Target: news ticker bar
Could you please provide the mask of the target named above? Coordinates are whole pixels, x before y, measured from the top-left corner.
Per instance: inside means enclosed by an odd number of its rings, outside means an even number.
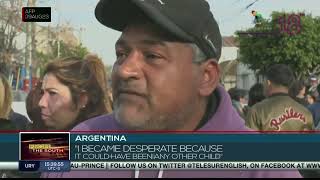
[[[226,162],[241,161],[250,161],[254,162],[265,161],[291,161],[295,162],[310,161],[320,161],[320,156],[314,156],[320,147],[320,134],[222,134],[131,134],[70,134],[70,140],[65,142],[70,146],[65,148],[66,153],[58,155],[65,155],[69,157],[72,162],[92,161],[111,162],[119,161],[126,162],[130,161],[134,162],[138,161],[142,162],[149,161],[159,162],[182,161],[214,161],[218,160]],[[28,133],[20,133],[21,139],[18,134],[0,133],[0,144],[1,148],[0,159],[3,162],[15,162],[21,160],[40,160],[35,157],[41,156],[41,159],[57,159],[50,155],[57,145],[55,140],[43,142],[43,139],[33,143],[27,144],[30,140],[27,137],[31,139],[42,137],[44,135],[60,134],[62,133],[30,132]],[[279,150],[275,153],[273,150],[275,146]],[[301,153],[307,148],[309,153]],[[234,151],[243,152],[240,156]],[[45,147],[52,147],[46,149]]]
[[[320,162],[71,162],[71,170],[120,170],[149,169],[183,169],[187,170],[189,169],[226,170],[244,170],[267,169],[301,169],[320,169]]]
[[[70,170],[75,171],[105,170],[123,170],[146,169],[182,169],[186,170],[190,169],[194,169],[223,170],[246,170],[269,169],[287,170],[290,169],[320,169],[320,162],[70,162]],[[19,162],[0,162],[0,170],[19,170]],[[55,168],[51,168],[55,170],[45,170],[46,172],[50,171],[59,172],[63,172],[68,171],[64,169],[58,170]],[[44,171],[42,167],[38,171]]]

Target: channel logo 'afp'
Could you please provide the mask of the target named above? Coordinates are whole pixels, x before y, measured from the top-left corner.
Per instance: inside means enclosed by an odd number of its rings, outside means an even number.
[[[51,22],[51,7],[23,7],[22,10],[22,21],[25,22]]]

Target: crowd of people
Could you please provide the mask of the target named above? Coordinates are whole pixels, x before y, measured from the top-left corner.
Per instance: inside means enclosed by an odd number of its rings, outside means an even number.
[[[12,106],[12,101],[13,97],[12,93],[12,89],[9,83],[4,75],[0,73],[0,130],[27,130],[29,125],[30,125],[31,121],[28,120],[28,118],[20,114],[13,111]]]
[[[107,130],[147,130],[156,131],[163,130],[186,131],[249,131],[253,129],[263,131],[303,131],[312,130],[319,122],[319,104],[314,100],[313,105],[307,107],[307,99],[304,91],[317,89],[315,83],[309,89],[297,82],[295,89],[291,92],[294,75],[290,68],[285,65],[277,64],[269,68],[265,74],[266,80],[261,84],[255,84],[248,92],[234,88],[229,90],[229,94],[219,83],[221,70],[218,64],[221,55],[222,39],[218,25],[211,11],[208,3],[204,0],[183,0],[183,10],[190,12],[186,14],[176,11],[182,7],[180,0],[161,1],[107,0],[101,0],[96,7],[95,14],[99,22],[107,27],[123,32],[115,45],[117,58],[111,75],[112,83],[112,99],[110,95],[111,89],[107,83],[108,78],[101,60],[97,56],[89,55],[84,58],[71,57],[50,62],[45,68],[41,81],[32,89],[27,98],[26,105],[28,116],[31,121],[27,121],[21,116],[15,120],[11,107],[12,98],[10,92],[10,88],[4,77],[0,75],[0,113],[1,123],[12,123],[2,127],[24,130],[55,130],[78,131]],[[180,171],[176,170],[166,171],[141,171],[137,169],[132,171],[84,171],[57,173],[43,173],[41,177],[110,177],[234,177],[302,177],[298,170],[284,171],[272,171],[260,170],[242,171],[238,170],[224,171]]]
[[[229,93],[232,100],[234,109],[244,118],[247,127],[261,132],[262,133],[266,132],[266,133],[278,131],[287,132],[306,132],[310,133],[314,130],[320,130],[320,103],[319,99],[320,89],[320,85],[316,77],[311,77],[308,82],[304,80],[296,80],[292,71],[287,65],[277,64],[270,67],[264,75],[266,80],[261,84],[256,84],[251,87],[249,91],[248,96],[245,90],[234,88],[230,89]],[[320,172],[315,170],[299,170],[300,174],[304,177],[310,178],[313,177],[320,177]]]
[[[266,80],[262,83],[257,83],[252,86],[248,93],[246,90],[237,88],[231,88],[228,92],[232,100],[233,107],[245,121],[247,126],[252,129],[263,131],[307,131],[319,129],[320,113],[320,103],[319,101],[320,85],[316,77],[311,77],[305,80],[296,80],[292,71],[287,65],[277,65],[270,67],[264,75]],[[291,113],[291,109],[293,113],[301,114],[301,118],[294,117],[290,117]],[[300,126],[297,126],[299,121],[300,118]],[[277,77],[273,75],[277,73]],[[290,124],[295,124],[292,126],[288,124]]]

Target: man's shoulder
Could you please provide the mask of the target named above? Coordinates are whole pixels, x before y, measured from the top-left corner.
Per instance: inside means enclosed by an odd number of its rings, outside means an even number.
[[[265,109],[267,107],[276,107],[280,106],[283,107],[283,106],[288,104],[304,108],[304,106],[300,104],[290,97],[288,96],[272,96],[274,97],[269,97],[260,102],[253,106],[255,108],[261,108]]]
[[[17,129],[14,123],[10,120],[4,119],[0,119],[0,130],[17,130]]]
[[[270,97],[254,105],[250,110],[251,112],[255,112],[259,113],[264,112],[268,113],[280,110],[284,110],[289,108],[293,108],[303,112],[304,113],[309,115],[310,114],[311,116],[311,112],[305,107],[297,102],[293,99],[288,96],[276,96],[274,97]]]
[[[258,111],[262,109],[265,109],[266,106],[270,106],[270,104],[271,104],[273,100],[269,98],[267,98],[257,103],[250,108],[251,111]]]
[[[294,99],[290,100],[293,101],[291,103],[293,108],[295,108],[304,113],[304,114],[309,116],[312,117],[312,115],[309,109],[296,101]]]
[[[84,131],[101,130],[116,130],[117,127],[116,126],[115,120],[113,114],[105,114],[107,115],[103,115],[92,118],[81,123],[76,126],[71,130],[73,131]]]
[[[19,113],[12,111],[11,110],[9,117],[9,119],[13,120],[15,123],[27,124],[31,123],[30,122],[27,117]]]

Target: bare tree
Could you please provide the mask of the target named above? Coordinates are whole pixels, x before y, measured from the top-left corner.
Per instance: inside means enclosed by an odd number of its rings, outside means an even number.
[[[18,1],[9,1],[9,4],[4,1],[0,4],[0,72],[1,72],[8,76],[9,75],[13,57],[19,52],[16,46],[15,39],[21,32],[21,24],[19,23],[19,19],[21,22],[21,17],[18,10],[19,8],[15,6],[20,2]]]

